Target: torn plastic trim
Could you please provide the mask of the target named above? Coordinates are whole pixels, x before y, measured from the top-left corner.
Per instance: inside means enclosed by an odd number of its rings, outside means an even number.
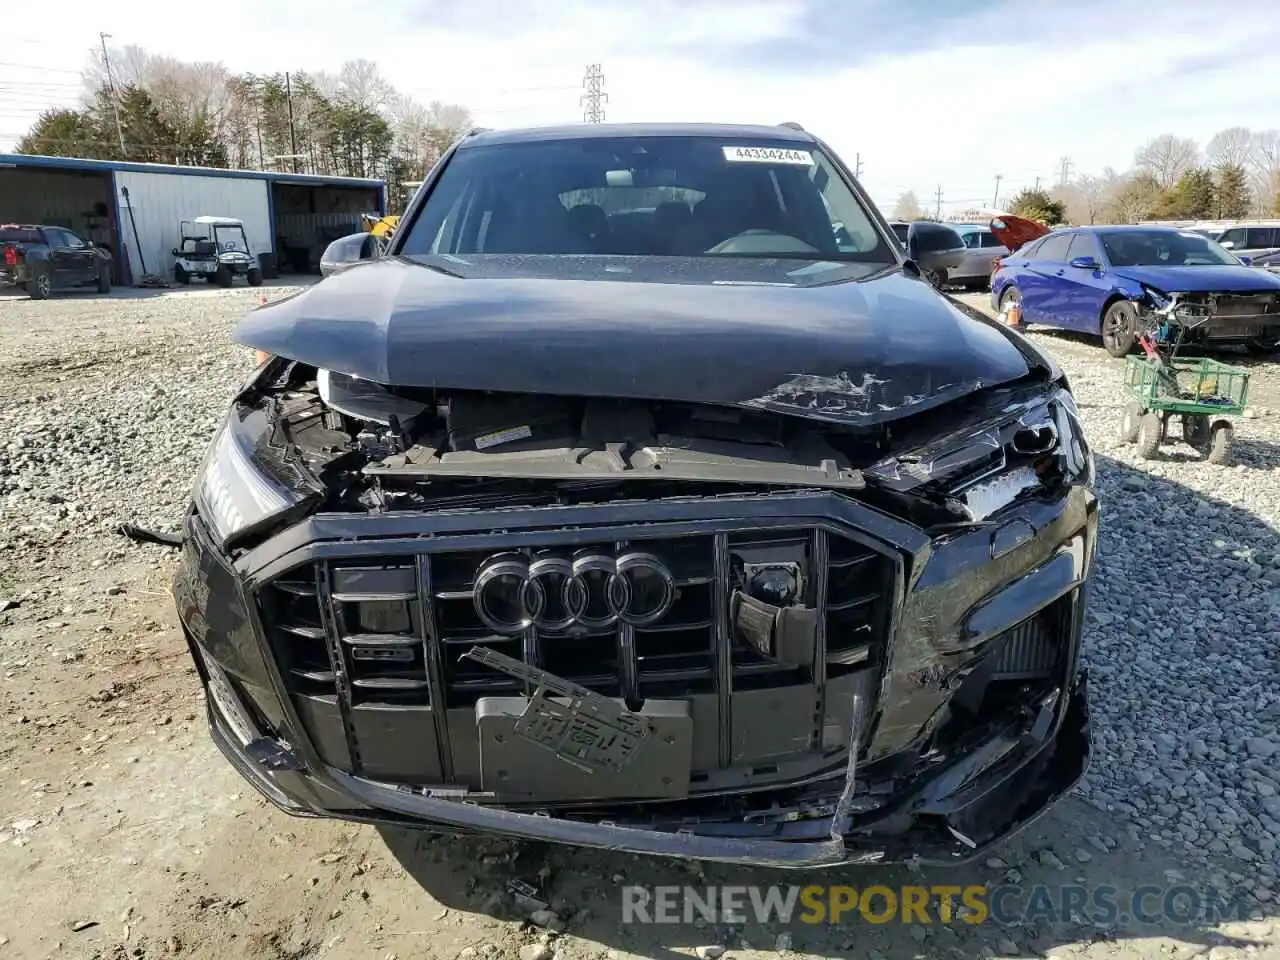
[[[179,548],[184,545],[184,538],[182,534],[175,534],[152,530],[130,522],[125,522],[116,527],[118,532],[136,543],[146,543]]]
[[[956,864],[974,858],[1028,826],[1077,783],[1087,767],[1090,737],[1086,674],[1080,673],[1068,696],[1060,699],[1054,711],[1056,722],[1033,744],[1023,737],[1014,751],[1005,750],[1007,735],[992,737],[990,751],[977,750],[958,762],[955,777],[961,785],[954,804],[938,794],[935,779],[898,805],[901,812],[829,840],[750,838],[683,829],[660,830],[611,822],[586,822],[542,814],[519,812],[346,774],[330,766],[322,772],[336,788],[374,811],[385,811],[431,826],[490,833],[622,852],[758,866],[797,868],[913,861],[925,864]],[[1041,761],[1047,761],[1036,781],[1025,783],[1021,773]],[[973,822],[1001,822],[996,831],[974,829]],[[936,825],[951,828],[943,831],[951,843],[940,843]],[[1041,798],[1032,809],[1024,809],[1026,796]],[[350,818],[378,821],[377,814]],[[838,810],[845,790],[833,799]],[[1003,759],[993,765],[990,761],[994,752]]]

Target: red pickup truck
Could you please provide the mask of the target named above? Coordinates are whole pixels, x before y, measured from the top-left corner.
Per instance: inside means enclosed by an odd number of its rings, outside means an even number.
[[[0,224],[0,284],[22,287],[34,299],[46,299],[55,291],[94,285],[100,294],[111,290],[112,260],[109,252],[83,240],[65,228],[51,226]]]

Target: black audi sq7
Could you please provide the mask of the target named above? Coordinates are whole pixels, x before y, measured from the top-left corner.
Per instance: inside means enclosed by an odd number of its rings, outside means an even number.
[[[326,261],[346,264],[306,291],[251,311],[234,338],[266,357],[235,398],[207,453],[186,520],[174,596],[207,699],[212,738],[247,780],[286,812],[556,841],[639,853],[788,866],[907,860],[954,862],[977,854],[1035,818],[1080,779],[1091,749],[1080,635],[1098,524],[1092,457],[1066,380],[1052,359],[1015,332],[938,293],[921,277],[941,241],[918,223],[903,246],[836,153],[798,126],[602,125],[468,134],[429,171],[384,252],[359,235],[339,240]]]

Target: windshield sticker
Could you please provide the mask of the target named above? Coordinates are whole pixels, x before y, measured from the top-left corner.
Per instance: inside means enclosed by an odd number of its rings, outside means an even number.
[[[738,146],[725,146],[723,150],[725,159],[730,162],[751,162],[784,164],[804,166],[814,166],[815,162],[810,152],[802,150],[775,148]]]

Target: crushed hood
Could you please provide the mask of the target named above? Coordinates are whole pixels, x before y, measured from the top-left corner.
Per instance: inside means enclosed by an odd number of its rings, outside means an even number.
[[[314,366],[398,386],[680,401],[755,407],[831,421],[871,425],[941,404],[977,390],[1026,376],[1034,363],[999,326],[964,311],[896,266],[783,260],[638,257],[489,257],[390,258],[359,264],[297,294],[254,310],[234,332],[236,342]]]
[[[1179,292],[1210,293],[1247,293],[1280,292],[1280,280],[1267,271],[1241,265],[1158,267],[1157,266],[1113,267],[1115,274],[1167,293]]]

